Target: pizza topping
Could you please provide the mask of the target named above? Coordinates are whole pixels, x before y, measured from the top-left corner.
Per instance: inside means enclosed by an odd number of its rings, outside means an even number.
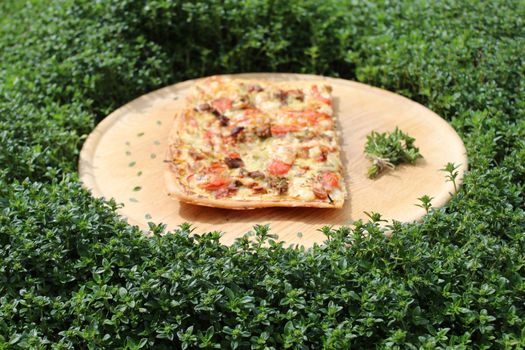
[[[268,183],[270,187],[271,188],[275,190],[279,195],[283,195],[287,193],[289,184],[288,183],[288,179],[284,177],[276,176],[269,178]]]
[[[273,147],[272,157],[273,159],[281,161],[284,163],[289,164],[293,164],[294,161],[296,157],[296,151],[294,147],[286,145],[287,144],[276,144],[274,148]]]
[[[236,180],[229,186],[232,186],[236,188],[242,187],[243,185],[243,184],[240,180]]]
[[[274,98],[278,100],[282,106],[285,106],[291,103],[295,100],[302,102],[304,101],[304,94],[302,90],[298,89],[295,89],[291,90],[280,90],[274,94]]]
[[[272,125],[271,128],[271,134],[277,136],[281,136],[286,134],[290,132],[296,132],[301,130],[301,127],[297,125]]]
[[[267,189],[265,187],[259,186],[257,186],[252,188],[253,194],[265,194],[267,193]]]
[[[297,158],[304,159],[310,158],[309,157],[309,149],[304,147],[302,147],[297,150]]]
[[[231,157],[226,157],[224,160],[225,164],[231,169],[236,168],[240,168],[242,165],[243,167],[243,162],[241,158],[237,157],[233,158]]]
[[[219,164],[214,163],[210,166],[205,168],[198,172],[194,178],[196,182],[198,187],[207,190],[216,190],[227,186],[231,181],[227,178],[226,169],[225,167]]]
[[[331,190],[337,187],[339,187],[339,175],[333,172],[326,172],[321,175],[321,183],[324,188],[328,190]]]
[[[288,164],[278,160],[272,159],[274,160],[271,160],[267,167],[267,170],[273,175],[283,175],[287,173],[288,173],[292,166],[291,164]]]
[[[299,101],[299,102],[303,102],[304,100],[304,93],[303,91],[299,89],[294,89],[296,90],[292,90],[288,91],[288,94],[293,98]]]
[[[257,127],[255,131],[256,135],[261,138],[264,139],[272,136],[271,127],[270,123],[266,123],[261,126]]]
[[[327,97],[322,96],[318,89],[317,85],[313,85],[311,89],[312,93],[313,96],[318,100],[330,106],[332,105],[332,102],[330,98],[325,98]]]
[[[230,136],[235,137],[245,129],[243,126],[238,126],[233,128],[230,134]]]
[[[325,162],[327,159],[327,152],[322,150],[320,155],[317,159],[316,157],[316,161],[321,162]]]
[[[238,180],[231,182],[227,187],[223,187],[219,189],[215,192],[215,198],[218,199],[230,197],[237,193],[239,187],[243,186],[242,182]]]
[[[223,115],[219,110],[215,109],[211,111],[212,112],[216,119],[219,120],[221,126],[228,126],[229,122],[229,118]]]
[[[263,179],[265,178],[265,174],[263,172],[259,171],[250,171],[252,172],[248,172],[248,176],[252,178],[253,179]]]
[[[205,158],[204,154],[201,153],[196,151],[195,149],[191,148],[190,150],[189,148],[188,154],[195,160],[201,160]]]
[[[221,113],[219,114],[224,114],[227,110],[231,109],[233,103],[231,99],[224,97],[217,99],[212,102],[212,107],[219,112]]]
[[[288,117],[296,123],[304,126],[308,126],[317,125],[320,121],[325,120],[329,120],[332,118],[328,114],[314,110],[310,109],[304,110],[288,110],[286,113]]]
[[[339,175],[334,172],[329,171],[321,174],[317,177],[317,180],[313,186],[312,190],[317,199],[327,199],[331,200],[330,194],[334,189],[339,187]]]
[[[310,149],[310,157],[314,159],[318,162],[324,162],[327,160],[327,156],[329,152],[329,148],[324,145],[320,145],[314,147]]]
[[[314,186],[312,190],[316,198],[321,199],[327,199],[328,195],[327,191],[321,186],[317,184],[315,185]]]
[[[274,97],[280,101],[282,105],[287,105],[288,103],[287,98],[288,100],[288,95],[286,91],[282,90],[279,90],[278,92],[274,94]]]
[[[254,93],[260,92],[264,90],[260,85],[256,84],[254,85],[250,85],[248,89],[248,92],[256,92]]]
[[[211,111],[212,109],[210,105],[211,104],[205,103],[200,103],[202,104],[198,104],[194,109],[195,111],[200,112],[204,112]]]
[[[253,107],[252,103],[249,98],[248,95],[243,95],[241,96],[233,102],[232,107],[236,109],[245,109]]]
[[[277,144],[273,149],[272,158],[268,164],[267,167],[268,172],[273,175],[283,175],[289,172],[294,162],[296,157],[296,153],[294,148],[281,144]]]
[[[215,193],[215,198],[218,199],[230,197],[236,193],[237,192],[237,188],[232,188],[228,187],[226,188],[222,188],[218,189]]]
[[[318,161],[323,158],[322,147],[320,146],[315,146],[309,149],[309,158],[314,159]],[[326,154],[324,157],[326,161]]]
[[[207,190],[216,190],[224,187],[228,185],[229,181],[222,175],[221,174],[217,174],[211,173],[213,174],[208,174],[204,176],[205,177],[200,179],[205,181],[197,186]],[[199,178],[197,175],[197,180],[198,182]]]
[[[228,197],[232,195],[237,190],[232,191],[228,188],[220,188],[222,189],[218,189],[215,193],[215,197],[216,199],[220,199]]]

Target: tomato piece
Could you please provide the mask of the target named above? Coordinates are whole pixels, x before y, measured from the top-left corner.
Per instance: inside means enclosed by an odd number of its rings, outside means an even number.
[[[218,163],[212,163],[210,167],[205,168],[202,172],[206,177],[208,181],[204,183],[197,185],[201,188],[208,190],[215,190],[226,187],[230,182],[228,178],[224,174],[226,168],[222,164]]]
[[[205,184],[200,185],[201,188],[208,190],[216,190],[225,187],[229,184],[229,181],[223,177],[219,175],[215,175],[217,176],[212,176],[211,181]]]
[[[226,170],[225,166],[220,162],[218,161],[214,161],[211,165],[211,166],[207,168],[207,172],[216,173],[216,174],[220,174]]]
[[[240,157],[239,153],[235,152],[229,152],[227,153],[228,157],[233,158],[240,158]]]
[[[224,113],[226,111],[232,108],[232,100],[228,98],[224,97],[217,99],[212,102],[212,107],[219,111],[220,113]]]
[[[311,89],[313,94],[316,99],[326,104],[331,106],[332,104],[331,99],[323,97],[320,93],[318,89],[317,85],[313,85]]]
[[[335,188],[339,186],[339,175],[333,172],[326,172],[322,174],[321,179],[321,183],[324,188],[329,189]]]
[[[300,126],[296,125],[272,125],[271,127],[271,131],[272,135],[278,135],[276,136],[284,135],[290,132],[296,132],[301,130]]]
[[[271,160],[267,167],[267,170],[273,175],[283,175],[287,173],[291,169],[292,165],[283,162],[275,159],[274,159],[272,160]]]
[[[289,117],[293,118],[296,123],[302,126],[315,125],[319,122],[320,119],[330,119],[330,116],[328,114],[320,112],[310,109],[304,110],[290,110],[287,112]]]
[[[234,137],[228,136],[226,137],[224,137],[223,140],[222,139],[224,145],[234,145],[236,143],[236,139]]]
[[[257,108],[247,108],[243,110],[243,114],[248,117],[254,117],[262,114],[262,111]]]
[[[230,124],[234,127],[246,127],[252,125],[257,122],[258,119],[264,118],[264,114],[259,109],[253,108],[247,108],[242,110],[242,113],[236,113],[230,116]]]

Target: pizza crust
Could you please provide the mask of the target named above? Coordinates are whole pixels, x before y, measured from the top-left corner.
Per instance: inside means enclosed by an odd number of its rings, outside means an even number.
[[[273,207],[304,207],[327,208],[342,208],[342,202],[340,206],[334,204],[319,202],[303,202],[283,200],[281,201],[270,201],[236,200],[218,199],[201,197],[198,195],[192,194],[188,194],[178,180],[174,173],[168,168],[164,173],[169,196],[177,200],[188,203],[204,206],[238,210],[262,208]]]

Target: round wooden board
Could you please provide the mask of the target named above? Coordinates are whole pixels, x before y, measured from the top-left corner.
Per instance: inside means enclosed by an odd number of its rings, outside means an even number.
[[[79,167],[81,181],[97,197],[113,198],[124,206],[118,210],[129,222],[147,230],[148,222],[165,223],[170,230],[185,222],[193,223],[196,234],[218,230],[223,232],[222,243],[229,244],[252,229],[254,224],[270,224],[273,233],[288,244],[299,244],[309,247],[324,240],[324,235],[317,230],[325,225],[348,225],[358,219],[367,219],[365,212],[380,212],[385,219],[409,222],[420,219],[426,212],[416,205],[420,196],[427,195],[433,197],[432,204],[436,207],[444,206],[454,191],[452,183],[446,182],[445,173],[439,170],[449,161],[460,165],[457,183],[461,182],[467,163],[466,150],[461,140],[452,127],[436,114],[423,106],[399,95],[363,84],[345,80],[312,75],[271,73],[236,74],[231,77],[277,81],[325,81],[333,86],[334,110],[341,133],[342,156],[347,175],[346,181],[350,195],[343,209],[294,208],[270,208],[240,211],[205,207],[181,203],[169,197],[165,188],[163,172],[165,168],[164,159],[167,147],[167,140],[175,113],[183,106],[185,97],[190,87],[196,81],[188,81],[166,87],[140,97],[113,112],[99,124],[89,136],[80,154]],[[370,163],[363,154],[366,137],[371,131],[392,131],[396,126],[413,136],[424,158],[417,161],[416,165],[402,165],[374,180],[366,178],[366,171]]]

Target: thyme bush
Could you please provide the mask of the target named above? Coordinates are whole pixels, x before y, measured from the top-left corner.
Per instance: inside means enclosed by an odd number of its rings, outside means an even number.
[[[159,348],[339,349],[344,348],[424,349],[443,348],[525,348],[525,118],[525,4],[521,1],[360,2],[351,0],[303,1],[204,1],[132,0],[27,2],[6,0],[0,6],[0,349],[31,348]],[[91,198],[79,185],[76,173],[77,154],[86,135],[108,112],[141,94],[177,81],[210,74],[252,71],[293,71],[347,78],[393,90],[428,106],[448,120],[467,144],[470,166],[462,187],[445,208],[431,211],[419,224],[392,223],[392,238],[385,238],[378,226],[379,214],[371,214],[369,222],[358,222],[354,230],[322,228],[327,243],[307,251],[299,247],[285,247],[262,222],[252,230],[257,240],[239,239],[231,248],[219,244],[219,231],[192,237],[190,224],[168,234],[162,225],[151,223],[152,238],[148,238],[114,214],[118,204]]]

